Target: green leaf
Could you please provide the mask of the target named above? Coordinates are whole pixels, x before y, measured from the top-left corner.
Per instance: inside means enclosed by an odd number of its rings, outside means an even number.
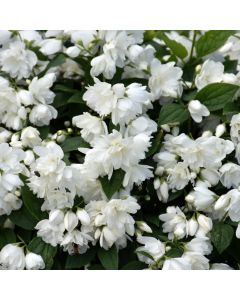
[[[146,268],[146,264],[142,263],[144,262],[137,261],[133,261],[127,264],[122,267],[122,270],[141,270]]]
[[[108,198],[109,199],[111,199],[112,195],[116,192],[121,188],[125,173],[122,169],[117,169],[119,170],[114,170],[113,174],[109,182],[108,177],[109,176],[100,177],[99,179],[101,183],[103,191]]]
[[[230,225],[222,223],[216,223],[213,227],[212,231],[211,232],[211,240],[216,248],[220,254],[226,249],[227,249],[231,242],[234,235],[234,231],[232,227]]]
[[[211,31],[207,31],[204,35],[202,35],[196,43],[196,49],[198,57],[202,57],[207,55],[219,49],[220,47],[224,45],[228,38],[236,32],[232,30],[209,30]]]
[[[56,95],[54,99],[53,105],[55,108],[59,108],[65,106],[63,105],[67,105],[68,97],[69,99],[69,94],[64,92],[60,92],[56,93]]]
[[[240,112],[240,108],[237,104],[236,102],[230,102],[226,104],[223,108],[223,113],[224,115],[231,114],[236,114]]]
[[[54,247],[49,244],[45,243],[40,237],[35,237],[29,244],[27,248],[28,248],[28,250],[34,253],[41,255],[45,263],[45,269],[49,269],[52,267],[53,263],[53,259],[56,254],[57,250],[57,247]]]
[[[0,249],[1,249],[6,245],[11,243],[15,243],[16,241],[16,236],[14,232],[14,230],[5,228],[1,229],[0,230]]]
[[[75,136],[77,137],[72,137],[66,138],[64,142],[60,145],[61,147],[64,152],[68,152],[76,150],[80,147],[87,148],[89,147],[89,144],[83,140],[80,136]]]
[[[157,152],[160,148],[162,143],[163,131],[164,130],[159,130],[156,136],[156,137],[153,138],[153,140],[151,140],[151,146],[146,154],[146,156],[147,158],[151,156]]]
[[[61,53],[57,55],[52,59],[51,60],[47,66],[47,67],[44,71],[46,74],[46,71],[50,69],[51,68],[56,67],[64,63],[66,59],[66,56],[63,54]]]
[[[170,103],[172,104],[167,104],[163,106],[160,112],[159,117],[158,124],[161,125],[175,123],[181,123],[185,121],[189,118],[189,113],[187,109],[183,106],[179,104],[175,103]]]
[[[39,127],[38,130],[40,132],[40,136],[42,139],[46,139],[48,135],[50,127],[49,129],[49,126],[41,126],[43,127]]]
[[[160,221],[158,215],[152,214],[149,214],[145,215],[145,217],[146,221],[151,223],[152,224],[153,224],[158,227],[160,223]]]
[[[83,101],[82,97],[85,91],[83,92],[78,92],[74,94],[69,98],[67,102],[70,103],[74,103],[85,104],[85,101]]]
[[[108,250],[106,250],[102,248],[99,249],[97,254],[100,261],[104,268],[108,270],[117,270],[118,268],[118,254],[116,246],[114,245]]]
[[[70,256],[67,257],[65,268],[68,269],[79,269],[85,266],[91,262],[95,257],[97,252],[96,247],[91,247],[93,248],[88,249],[86,253]]]
[[[206,86],[201,90],[197,93],[196,98],[198,100],[203,104],[207,106],[210,111],[215,111],[221,109],[228,103],[233,101],[235,95],[239,89],[239,86],[231,84],[225,83],[213,83]]]
[[[31,230],[35,228],[35,227],[38,222],[29,212],[24,205],[20,208],[21,209],[12,212],[9,217],[12,222],[16,225],[27,230]]]
[[[173,248],[171,249],[165,253],[166,256],[170,258],[181,257],[184,251],[182,250],[184,249],[177,248]]]
[[[56,84],[54,87],[54,91],[58,91],[68,93],[70,94],[78,92],[78,90],[76,89],[74,89],[66,85],[60,84]]]
[[[173,54],[182,59],[184,59],[187,55],[188,53],[186,49],[182,44],[170,39],[164,32],[160,31],[157,33],[157,37],[158,37],[163,40],[167,47],[170,48]]]
[[[45,219],[49,216],[48,215],[47,213],[42,211],[41,208],[43,201],[42,199],[37,198],[37,196],[32,193],[27,185],[25,184],[21,189],[21,193],[23,202],[26,208],[33,218],[38,222],[43,219]]]

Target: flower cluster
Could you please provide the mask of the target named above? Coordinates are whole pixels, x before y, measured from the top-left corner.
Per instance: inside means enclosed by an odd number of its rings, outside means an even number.
[[[0,269],[109,269],[216,270],[239,269],[240,258],[240,33],[236,31],[195,31],[59,30],[40,31],[30,30],[0,31]]]

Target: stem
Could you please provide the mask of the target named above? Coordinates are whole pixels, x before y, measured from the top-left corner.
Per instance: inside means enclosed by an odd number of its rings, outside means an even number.
[[[191,61],[193,56],[193,52],[196,40],[196,34],[197,36],[196,31],[195,29],[194,32],[192,43],[192,47],[191,48],[189,61]]]

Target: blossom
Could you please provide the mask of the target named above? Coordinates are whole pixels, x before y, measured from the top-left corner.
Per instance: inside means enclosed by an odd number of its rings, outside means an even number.
[[[191,115],[191,116],[196,123],[200,123],[202,121],[202,117],[205,116],[209,116],[210,114],[210,113],[206,106],[200,103],[200,101],[196,100],[191,100],[188,105],[188,109]]]
[[[32,252],[28,252],[30,253],[27,253],[25,258],[26,268],[28,270],[36,270],[43,269],[45,268],[45,264],[42,257],[39,255]]]
[[[13,244],[8,244],[4,246],[0,252],[0,268],[4,269],[15,270],[23,270],[25,266],[25,257],[24,253],[23,248],[17,246]]]
[[[159,60],[156,59],[152,61],[151,68],[151,76],[149,80],[149,86],[153,94],[155,99],[157,99],[161,97],[170,97],[177,98],[177,96],[181,95],[182,91],[182,86],[180,80],[182,76],[182,70],[178,67],[174,67],[175,63],[171,62],[170,62],[166,64],[161,64]]]

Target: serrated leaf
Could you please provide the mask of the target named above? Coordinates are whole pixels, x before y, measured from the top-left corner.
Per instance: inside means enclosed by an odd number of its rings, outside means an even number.
[[[108,176],[100,177],[99,179],[101,183],[102,187],[103,190],[108,199],[111,199],[112,195],[116,192],[121,188],[125,173],[122,169],[117,169],[119,170],[114,170],[114,171],[110,180],[108,180]]]
[[[207,106],[210,111],[215,111],[221,109],[228,103],[232,101],[233,101],[234,97],[239,89],[239,86],[231,84],[225,83],[213,83],[206,86],[197,93],[196,98],[198,100],[203,104]]]
[[[29,251],[41,255],[45,263],[45,269],[49,269],[52,267],[53,263],[53,259],[56,254],[57,250],[57,248],[52,246],[51,245],[46,243],[39,237],[35,237],[29,244],[27,247]]]
[[[3,228],[4,229],[0,229],[0,249],[1,249],[6,245],[10,243],[15,243],[16,241],[16,236],[13,229]]]
[[[182,44],[175,41],[169,38],[168,37],[164,32],[160,31],[157,33],[157,37],[158,37],[163,40],[167,47],[170,48],[170,49],[174,55],[182,59],[184,59],[187,55],[188,53],[186,49]]]
[[[70,256],[67,257],[65,268],[68,269],[78,269],[83,267],[90,263],[94,258],[96,256],[96,252],[97,252],[95,247],[91,247],[93,248],[88,249],[86,253]]]
[[[181,123],[185,121],[189,118],[189,113],[187,109],[183,106],[179,104],[175,103],[170,103],[172,104],[167,104],[163,106],[160,112],[159,117],[158,124],[161,125],[175,123]]]
[[[231,242],[234,234],[234,230],[233,229],[230,225],[222,223],[215,223],[211,232],[211,240],[216,248],[220,254],[226,249],[227,249]]]
[[[222,46],[223,46],[229,37],[235,33],[235,31],[233,30],[212,30],[205,32],[199,39],[196,43],[196,50],[198,57],[202,57],[207,55],[217,50]]]
[[[104,268],[108,270],[117,270],[118,268],[118,252],[116,246],[114,245],[108,250],[106,250],[102,248],[99,249],[97,254],[100,261]]]
[[[61,147],[64,152],[68,152],[76,150],[81,147],[86,148],[90,147],[88,143],[81,138],[80,136],[75,136],[77,137],[72,137],[66,138],[66,139],[61,145]]]

